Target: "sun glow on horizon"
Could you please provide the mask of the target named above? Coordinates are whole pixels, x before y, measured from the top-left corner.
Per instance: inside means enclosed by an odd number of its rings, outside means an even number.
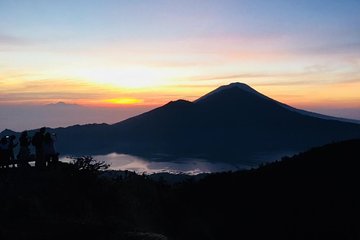
[[[111,68],[104,68],[97,66],[92,67],[94,68],[80,69],[76,69],[67,73],[72,76],[80,79],[84,79],[89,82],[99,85],[103,85],[116,88],[135,89],[160,86],[166,83],[166,79],[165,79],[168,74],[164,71],[160,71],[155,68],[146,67],[142,66],[123,66]]]
[[[115,105],[131,105],[136,104],[143,103],[143,101],[142,99],[130,98],[119,98],[115,99],[106,99],[101,102]]]
[[[358,12],[360,2],[352,0],[330,1],[324,6],[324,1],[314,0],[295,5],[290,1],[257,1],[251,0],[197,1],[185,0],[180,3],[175,1],[96,1],[90,4],[85,1],[39,1],[35,5],[30,1],[0,1],[0,13],[3,20],[0,25],[0,106],[41,105],[62,101],[92,107],[129,108],[160,106],[172,100],[183,99],[192,101],[221,86],[234,82],[243,82],[270,97],[290,105],[298,107],[360,108],[360,33],[358,29],[360,18]],[[6,117],[0,113],[0,121]]]

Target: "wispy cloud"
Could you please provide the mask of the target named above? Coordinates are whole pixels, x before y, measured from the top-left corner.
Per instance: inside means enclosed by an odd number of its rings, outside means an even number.
[[[23,41],[19,38],[8,35],[2,34],[0,32],[0,43],[3,44],[17,44],[22,42]]]
[[[290,49],[288,50],[291,52],[298,55],[304,55],[311,56],[318,55],[322,56],[335,55],[354,55],[359,56],[360,52],[360,41],[356,40],[352,40],[354,41],[338,43],[329,41],[330,42],[314,43],[305,45],[307,46],[301,45],[297,46]]]
[[[27,45],[31,43],[31,42],[33,42],[28,39],[23,38],[7,34],[0,33],[0,47],[3,46],[16,46]]]

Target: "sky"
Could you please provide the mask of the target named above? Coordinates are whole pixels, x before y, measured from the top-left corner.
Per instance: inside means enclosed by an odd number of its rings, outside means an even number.
[[[184,0],[180,1],[148,0],[0,0],[0,122],[0,127],[27,128],[26,123],[15,125],[13,120],[25,113],[36,117],[35,107],[64,102],[71,106],[80,105],[88,110],[96,113],[100,108],[117,114],[103,114],[109,117],[97,118],[83,117],[80,121],[113,122],[177,99],[194,100],[219,86],[233,82],[243,82],[274,99],[296,107],[337,116],[360,119],[360,0]],[[76,123],[76,119],[69,121],[63,116],[64,122],[38,121],[39,126],[46,123],[55,126]]]

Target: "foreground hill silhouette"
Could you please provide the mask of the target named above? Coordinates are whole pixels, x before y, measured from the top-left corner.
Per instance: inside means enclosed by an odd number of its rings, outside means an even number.
[[[256,169],[246,171],[211,174],[199,181],[188,180],[182,184],[168,185],[162,181],[156,182],[147,177],[127,172],[118,178],[104,178],[102,173],[89,169],[80,169],[76,165],[62,164],[58,168],[41,171],[35,169],[0,169],[0,239],[174,239],[178,240],[205,239],[334,239],[359,239],[360,233],[358,218],[360,213],[359,170],[359,160],[360,139],[327,145],[311,150]]]
[[[62,154],[104,154],[113,152],[128,153],[136,155],[153,156],[159,154],[180,157],[195,157],[213,160],[241,163],[251,165],[255,165],[259,162],[258,157],[265,156],[270,159],[272,155],[280,156],[290,152],[294,153],[305,150],[311,147],[337,141],[360,137],[360,124],[346,122],[333,118],[296,109],[269,98],[242,83],[234,83],[219,88],[193,102],[182,100],[175,101],[153,110],[113,125],[101,124],[78,125],[65,128],[54,129],[58,136],[57,147]]]

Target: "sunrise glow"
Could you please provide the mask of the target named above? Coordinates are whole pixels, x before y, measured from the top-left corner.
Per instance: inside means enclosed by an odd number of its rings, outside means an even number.
[[[140,99],[128,98],[124,98],[122,99],[108,99],[104,100],[105,103],[116,104],[125,105],[129,105],[141,103],[144,102]]]
[[[125,105],[129,107],[134,105],[159,106],[172,100],[181,99],[194,100],[219,86],[233,82],[243,82],[273,98],[298,107],[356,108],[360,108],[360,73],[359,30],[360,18],[358,13],[359,3],[349,0],[338,4],[333,1],[324,9],[320,1],[312,1],[296,6],[290,2],[236,1],[229,0],[201,2],[186,1],[181,4],[143,1],[136,2],[111,1],[97,5],[77,0],[68,5],[62,2],[52,3],[40,0],[36,5],[25,1],[0,1],[0,12],[2,19],[0,26],[0,105],[42,105],[61,101],[88,106],[114,106]],[[60,9],[70,8],[65,17]]]

